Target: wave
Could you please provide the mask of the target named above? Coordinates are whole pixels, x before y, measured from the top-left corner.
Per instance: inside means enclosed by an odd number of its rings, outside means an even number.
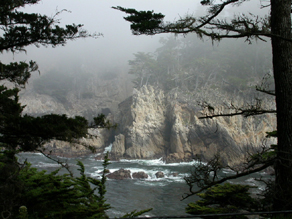
[[[136,163],[141,165],[150,166],[192,166],[199,163],[199,162],[195,160],[190,162],[186,162],[172,163],[167,163],[164,161],[163,160],[162,156],[161,158],[157,159],[145,160],[147,159],[122,159],[119,161],[116,162],[134,163]]]
[[[108,153],[106,152],[111,152],[112,148],[112,144],[108,145],[110,146],[105,147],[105,149],[103,153],[104,154]]]
[[[57,163],[50,163],[38,162],[38,164],[33,165],[36,167],[44,168],[45,166],[45,168],[48,167],[57,167],[57,168],[61,167],[61,165]]]
[[[38,156],[45,157],[42,153],[38,152],[22,152],[16,155],[21,157],[22,156],[26,156],[30,155],[31,156]]]
[[[169,183],[168,182],[164,180],[165,181],[161,180],[138,180],[133,183],[136,185],[151,187],[163,187],[169,185]]]

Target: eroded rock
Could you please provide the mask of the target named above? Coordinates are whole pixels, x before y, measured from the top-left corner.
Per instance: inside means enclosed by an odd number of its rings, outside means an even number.
[[[163,172],[160,171],[155,174],[156,178],[164,178],[164,176],[165,176]]]
[[[116,171],[105,176],[108,177],[106,178],[120,180],[127,179],[131,179],[131,172],[130,170],[120,169]]]
[[[139,172],[135,172],[132,174],[132,178],[135,179],[147,179],[148,178],[148,174],[144,173],[146,172],[140,171]]]
[[[210,113],[208,109],[202,110],[197,103],[199,101],[208,100],[216,106],[220,104],[226,104],[243,105],[243,100],[238,97],[234,101],[234,97],[218,92],[210,90],[201,92],[188,97],[175,90],[165,94],[162,90],[148,86],[144,86],[138,90],[134,90],[133,96],[119,104],[119,113],[117,117],[117,122],[119,125],[118,136],[116,139],[117,145],[114,153],[128,159],[153,159],[165,157],[167,162],[174,162],[191,161],[198,156],[205,161],[211,159],[215,154],[220,154],[223,162],[230,165],[242,162],[245,157],[245,152],[256,150],[256,148],[261,147],[267,132],[275,129],[276,119],[275,115],[267,115],[245,118],[240,116],[234,117],[220,117],[212,119],[199,119],[200,116]],[[229,111],[219,107],[214,107],[215,113],[229,113]],[[123,144],[121,140],[121,134],[125,136],[124,143],[125,151],[123,155],[117,151],[123,151]],[[270,104],[267,108],[273,108],[273,102],[266,101],[265,103]],[[268,145],[272,142],[265,142]]]
[[[111,155],[112,159],[116,160],[120,157],[124,157],[123,156],[125,152],[125,136],[123,134],[119,134],[115,136],[115,140],[112,145]]]

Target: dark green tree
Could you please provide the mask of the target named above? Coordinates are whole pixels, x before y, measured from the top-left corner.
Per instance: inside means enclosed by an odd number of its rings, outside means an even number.
[[[227,6],[239,6],[246,3],[246,0],[224,0],[219,2],[211,0],[202,0],[201,4],[209,7],[208,12],[205,16],[199,17],[195,17],[188,15],[179,19],[175,22],[163,22],[164,15],[150,11],[138,11],[134,9],[128,9],[121,7],[114,7],[130,15],[124,18],[131,23],[131,27],[133,34],[138,35],[143,34],[150,35],[164,33],[186,34],[191,33],[195,33],[200,37],[209,37],[214,41],[226,38],[244,38],[248,43],[255,39],[264,41],[271,40],[272,52],[273,73],[275,85],[275,93],[268,90],[262,90],[262,92],[273,94],[276,98],[277,126],[277,130],[278,144],[276,152],[276,157],[271,164],[275,170],[275,185],[273,188],[273,210],[288,210],[292,209],[292,191],[291,187],[292,179],[292,115],[291,111],[292,101],[292,58],[291,54],[292,50],[291,35],[291,0],[281,0],[283,1],[272,0],[263,3],[262,8],[269,8],[271,12],[264,17],[260,17],[252,14],[238,14],[230,18],[221,19],[220,16]]]
[[[0,219],[17,218],[29,218],[33,219],[42,218],[107,218],[106,210],[110,208],[105,199],[106,168],[108,164],[107,154],[103,163],[104,169],[101,179],[93,178],[86,176],[83,164],[78,161],[80,175],[74,177],[72,173],[59,175],[59,169],[48,174],[31,167],[27,162],[19,163],[16,155],[21,152],[32,151],[42,151],[42,146],[47,142],[53,139],[74,142],[80,138],[87,136],[89,127],[94,128],[109,128],[113,126],[103,115],[96,116],[90,125],[85,118],[78,116],[69,119],[66,115],[51,114],[38,117],[34,117],[22,114],[24,107],[20,105],[18,95],[20,88],[24,88],[32,72],[37,70],[39,66],[33,61],[27,62],[16,62],[5,64],[0,61],[0,79],[2,83],[0,87]],[[87,37],[97,37],[98,35],[91,35],[82,29],[82,25],[67,25],[63,27],[59,26],[56,17],[59,13],[52,17],[48,17],[37,13],[28,14],[17,9],[32,4],[37,4],[41,0],[2,0],[0,4],[0,26],[1,30],[0,41],[0,52],[18,52],[25,51],[25,47],[30,45],[41,46],[53,46],[64,45],[69,40]],[[124,217],[135,217],[149,210],[129,213]],[[7,81],[15,85],[12,89],[2,84]]]
[[[106,191],[105,189],[106,175],[105,177],[106,168],[109,163],[106,155],[103,165],[104,165],[104,170],[101,179],[92,178],[85,175],[84,165],[80,161],[76,162],[79,167],[80,176],[73,177],[68,174],[59,174],[60,168],[48,174],[44,171],[39,171],[35,168],[31,168],[28,163],[20,172],[17,178],[18,182],[17,187],[18,191],[14,193],[14,207],[10,211],[12,217],[15,218],[19,206],[25,206],[27,210],[27,215],[31,218],[107,218],[106,212],[111,206],[107,204],[104,196]],[[12,205],[5,205],[7,210]],[[10,192],[12,190],[5,190]]]
[[[198,215],[203,214],[214,214],[214,216],[207,217],[216,219],[221,218],[248,218],[245,216],[238,216],[232,215],[234,216],[225,217],[215,216],[216,214],[233,213],[238,213],[243,210],[249,211],[253,210],[258,204],[256,199],[252,198],[249,192],[251,186],[226,183],[227,184],[221,185],[216,185],[208,189],[207,189],[205,193],[199,193],[198,195],[201,199],[194,203],[190,203],[186,209],[186,212],[190,214],[194,214]]]
[[[8,81],[14,84],[15,88],[8,88],[2,84],[0,88],[0,96],[1,108],[0,117],[0,131],[1,135],[0,144],[3,151],[9,151],[14,154],[20,151],[33,151],[50,139],[72,140],[86,135],[88,124],[86,120],[82,117],[68,118],[64,115],[47,115],[35,118],[27,115],[22,115],[22,111],[24,107],[20,105],[18,97],[19,88],[24,87],[32,72],[37,70],[39,66],[33,61],[27,62],[14,62],[6,64],[0,62],[0,78],[1,82]],[[1,29],[0,44],[0,51],[17,52],[25,51],[25,47],[31,45],[39,46],[41,45],[46,46],[50,45],[54,47],[58,45],[65,45],[67,40],[73,40],[77,38],[94,37],[98,35],[91,35],[82,29],[82,25],[67,25],[64,27],[59,26],[56,17],[58,13],[54,17],[49,17],[35,13],[28,14],[17,9],[30,4],[37,4],[40,0],[10,1],[3,0],[0,4],[0,25]]]
[[[43,144],[53,139],[68,141],[73,141],[87,135],[87,131],[90,125],[87,120],[82,117],[69,118],[64,115],[58,115],[52,114],[39,117],[33,117],[22,113],[25,106],[21,106],[18,95],[20,88],[24,88],[32,72],[37,71],[38,67],[34,61],[24,62],[12,62],[7,64],[0,62],[0,79],[2,83],[0,87],[0,192],[0,218],[16,218],[20,209],[21,217],[38,218],[43,218],[47,216],[51,218],[74,218],[81,208],[86,217],[98,218],[105,216],[105,210],[109,207],[104,202],[104,193],[105,177],[100,181],[85,177],[83,164],[79,163],[81,178],[65,175],[59,176],[57,170],[49,175],[31,168],[27,163],[19,164],[15,155],[20,152],[42,150]],[[0,52],[20,52],[25,51],[25,47],[30,45],[41,46],[50,46],[65,45],[66,41],[81,38],[98,36],[91,35],[82,29],[82,25],[67,25],[63,27],[59,26],[56,17],[58,13],[54,17],[49,17],[35,13],[28,14],[17,9],[32,4],[37,4],[40,0],[2,0],[0,4],[0,26],[1,30],[0,41]],[[90,124],[94,127],[107,127],[105,117],[101,116],[94,120],[98,123]],[[95,189],[91,189],[90,184],[99,189],[100,197],[94,194]],[[15,85],[9,87],[5,86],[5,81]],[[46,204],[53,207],[50,210]]]

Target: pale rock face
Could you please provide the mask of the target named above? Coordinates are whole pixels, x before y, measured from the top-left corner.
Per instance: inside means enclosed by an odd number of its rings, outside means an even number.
[[[164,95],[163,91],[149,86],[144,86],[139,90],[135,90],[134,95],[123,102],[119,106],[119,112],[117,121],[119,128],[118,132],[125,136],[124,146],[119,136],[115,141],[119,148],[126,148],[123,157],[137,159],[141,158],[148,159],[163,157],[169,162],[190,161],[198,155],[204,160],[212,158],[215,154],[219,154],[223,161],[228,164],[235,164],[243,160],[247,151],[253,151],[258,149],[264,144],[268,145],[275,142],[265,138],[267,131],[271,131],[275,129],[276,119],[274,115],[267,115],[245,118],[241,116],[229,117],[221,117],[210,119],[199,119],[198,117],[202,115],[200,110],[191,103],[177,98],[178,95]],[[218,95],[216,93],[214,102],[218,101]],[[204,92],[204,98],[208,97]]]
[[[48,114],[52,113],[57,114],[67,114],[63,104],[59,103],[51,97],[47,95],[44,95],[34,94],[33,98],[29,95],[21,97],[21,104],[26,106],[24,109],[24,113],[27,114],[38,114],[36,115]]]
[[[44,152],[47,154],[60,156],[65,157],[76,157],[85,156],[93,153],[94,152],[88,148],[90,147],[95,150],[95,153],[102,153],[105,146],[107,146],[107,139],[109,138],[110,132],[107,130],[89,129],[88,132],[91,136],[86,137],[88,138],[83,138],[79,140],[79,141],[75,143],[71,143],[63,141],[53,140],[48,143],[47,142],[44,146]]]
[[[113,144],[112,145],[111,155],[112,155],[114,159],[116,159],[120,157],[124,157],[123,156],[125,152],[125,136],[122,134],[120,134],[115,136],[115,140]]]
[[[133,96],[120,104],[120,110],[118,122],[120,131],[125,137],[125,157],[136,158],[145,158],[162,157],[165,153],[165,145],[164,134],[163,132],[165,128],[165,112],[164,95],[161,90],[154,90],[154,88],[144,86],[141,91],[135,91]]]
[[[121,97],[110,95],[100,98],[84,100],[69,95],[68,100],[69,104],[67,107],[49,96],[36,94],[28,92],[21,96],[21,105],[27,105],[23,113],[38,115],[52,113],[65,114],[69,116],[82,115],[87,110],[96,114],[103,108],[108,107],[112,112],[112,120],[118,124],[118,129],[114,131],[102,130],[89,130],[94,137],[81,140],[81,144],[72,146],[67,143],[54,141],[47,144],[47,151],[51,151],[57,155],[74,156],[81,156],[90,153],[83,145],[93,146],[99,153],[114,140],[112,147],[111,158],[150,159],[162,157],[169,162],[189,161],[198,155],[204,160],[208,160],[219,153],[223,161],[229,164],[234,164],[243,160],[245,152],[260,149],[262,145],[268,145],[275,143],[274,139],[265,139],[266,132],[276,130],[276,117],[272,115],[265,115],[245,118],[241,116],[229,117],[221,117],[210,119],[199,119],[200,116],[205,115],[208,111],[202,111],[196,101],[208,101],[216,108],[215,113],[229,113],[218,107],[222,102],[226,105],[231,103],[239,106],[244,102],[237,95],[231,96],[209,89],[205,89],[189,96],[183,95],[175,89],[166,94],[160,89],[149,86],[144,86],[140,89],[134,89],[133,95],[121,102]],[[274,101],[265,101],[266,106],[269,110],[274,107]]]

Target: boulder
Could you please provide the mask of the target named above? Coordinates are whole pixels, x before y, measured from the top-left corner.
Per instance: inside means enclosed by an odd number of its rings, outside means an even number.
[[[139,172],[135,172],[132,174],[132,178],[135,179],[144,179],[148,178],[148,174],[144,173],[146,172],[141,171]]]
[[[173,177],[178,177],[178,174],[180,174],[176,172],[171,174]]]
[[[163,178],[164,177],[164,173],[160,171],[155,174],[156,178]]]
[[[107,175],[106,176],[107,178],[112,179],[120,180],[125,179],[131,179],[131,172],[130,170],[120,169],[119,170],[114,172]]]

